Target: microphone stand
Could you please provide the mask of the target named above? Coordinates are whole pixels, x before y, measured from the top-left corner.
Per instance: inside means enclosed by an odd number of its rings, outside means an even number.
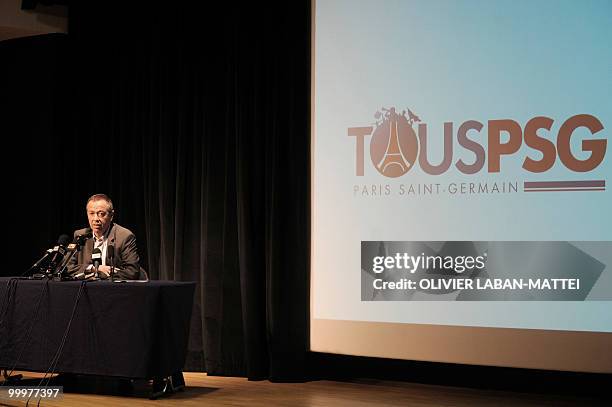
[[[107,247],[107,254],[110,247],[111,248],[110,251],[111,256],[109,256],[110,263],[110,278],[111,282],[114,281],[115,277],[115,273],[114,256],[114,246],[111,246]]]
[[[64,258],[60,264],[55,271],[55,276],[52,278],[57,281],[62,281],[63,279],[65,269],[69,263],[76,252],[80,251],[81,246],[77,243],[70,243],[67,248],[70,253],[70,255]]]
[[[52,249],[49,249],[44,255],[31,266],[28,270],[23,273],[22,273],[20,277],[23,277],[27,275],[31,272],[35,270],[40,268],[40,266],[44,261],[52,252]],[[41,278],[45,276],[39,273]],[[35,276],[31,276],[32,279]]]
[[[60,282],[63,278],[65,269],[69,263],[76,252],[80,251],[85,242],[89,237],[87,233],[86,234],[80,235],[76,237],[73,243],[69,244],[67,248],[70,252],[69,256],[64,258],[60,265],[56,270],[57,270],[56,274],[54,278]]]

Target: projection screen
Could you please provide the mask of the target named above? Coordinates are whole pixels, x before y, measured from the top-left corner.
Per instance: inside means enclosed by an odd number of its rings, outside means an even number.
[[[413,360],[590,372],[612,372],[612,194],[607,188],[612,166],[608,141],[612,124],[612,3],[605,1],[453,1],[312,0],[312,168],[311,351]]]

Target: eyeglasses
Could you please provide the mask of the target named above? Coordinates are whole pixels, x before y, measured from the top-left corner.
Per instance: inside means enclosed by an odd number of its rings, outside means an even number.
[[[99,218],[103,218],[107,216],[108,216],[109,212],[105,211],[99,211],[95,212],[91,211],[92,212],[87,212],[88,216],[88,217],[92,217],[92,218],[97,215]]]

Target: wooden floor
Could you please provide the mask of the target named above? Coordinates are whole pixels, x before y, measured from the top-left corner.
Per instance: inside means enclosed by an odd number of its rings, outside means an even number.
[[[314,381],[306,383],[273,383],[266,381],[251,381],[241,378],[208,376],[204,373],[185,373],[186,389],[169,397],[157,400],[149,400],[145,397],[122,397],[110,395],[84,394],[65,394],[62,401],[43,401],[40,406],[73,406],[77,407],[100,406],[231,406],[259,407],[270,406],[411,406],[421,407],[442,406],[472,407],[483,406],[608,406],[612,405],[601,400],[563,396],[514,393],[385,381],[369,380],[355,380],[348,382],[322,381]],[[24,406],[25,402],[9,402],[2,400],[0,405],[11,406]],[[36,377],[33,373],[21,372],[28,377]],[[30,406],[37,404],[31,402]]]

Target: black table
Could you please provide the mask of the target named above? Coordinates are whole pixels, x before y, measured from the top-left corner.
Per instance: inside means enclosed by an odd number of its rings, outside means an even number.
[[[195,283],[162,281],[116,283],[105,281],[80,282],[76,281],[22,280],[0,277],[0,368],[46,372],[59,348],[74,310],[74,315],[55,368],[55,372],[134,378],[155,379],[165,378],[181,371],[185,363]],[[79,290],[81,294],[76,309],[75,304]]]

